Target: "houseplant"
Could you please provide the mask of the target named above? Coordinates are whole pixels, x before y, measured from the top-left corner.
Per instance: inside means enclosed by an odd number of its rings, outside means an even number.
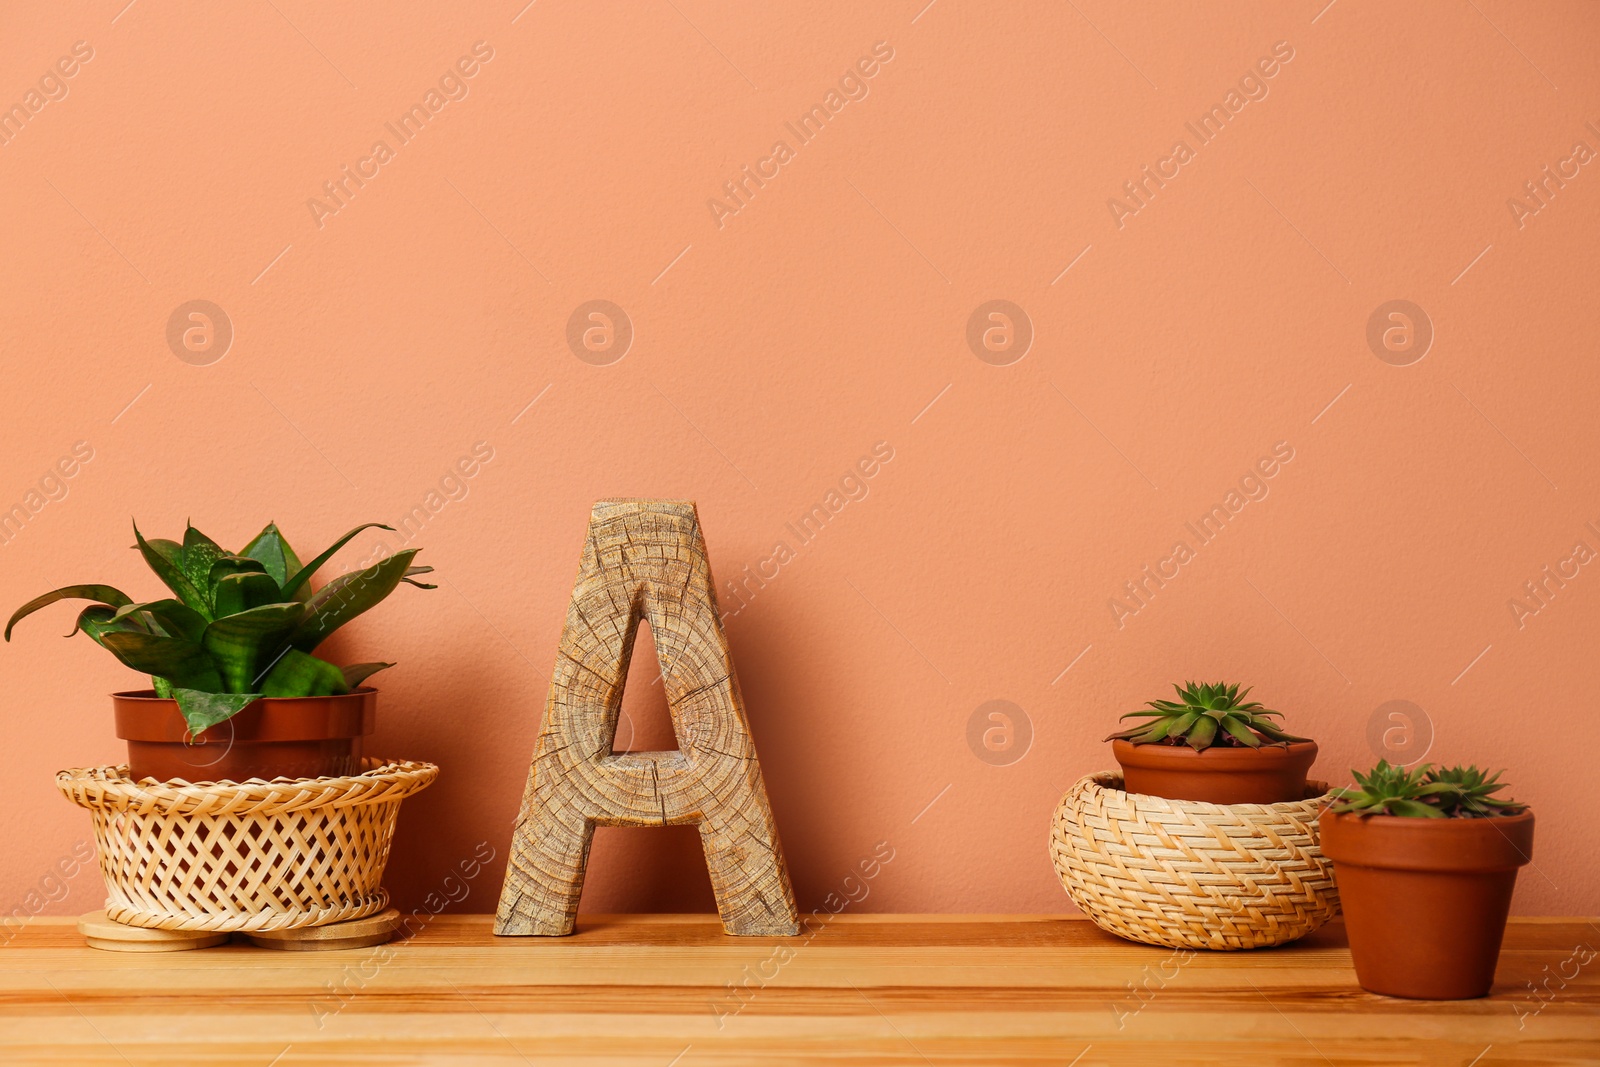
[[[1370,992],[1419,999],[1465,999],[1483,996],[1490,990],[1518,869],[1531,860],[1535,815],[1523,805],[1494,795],[1506,787],[1474,766],[1443,768],[1428,764],[1410,770],[1382,761],[1365,775],[1353,772],[1358,788],[1337,791],[1338,802],[1320,817],[1321,848],[1332,861],[1359,983]]]
[[[415,578],[433,568],[411,565],[419,549],[400,551],[363,570],[346,573],[313,592],[310,581],[317,570],[362,530],[383,524],[369,523],[351,530],[308,563],[303,563],[275,525],[270,523],[243,550],[232,554],[190,525],[181,542],[145,538],[135,525],[136,548],[173,596],[139,603],[111,585],[73,585],[52,590],[17,609],[4,630],[7,642],[17,621],[60,599],[92,600],[79,614],[72,634],[82,630],[126,665],[153,677],[153,689],[113,694],[118,736],[127,741],[132,780],[206,777],[211,780],[296,778],[353,773],[357,767],[359,737],[372,732],[376,692],[360,683],[389,663],[362,663],[341,669],[311,653],[332,632],[386,598],[402,582],[433,589]]]
[[[1174,685],[1179,700],[1151,700],[1145,709],[1124,714],[1121,719],[1142,719],[1137,725],[1109,736],[1115,756],[1122,768],[1125,791],[1171,799],[1225,804],[1271,804],[1305,799],[1308,773],[1317,755],[1316,742],[1284,732],[1273,720],[1283,714],[1246,699],[1251,690],[1224,683],[1200,684]]]

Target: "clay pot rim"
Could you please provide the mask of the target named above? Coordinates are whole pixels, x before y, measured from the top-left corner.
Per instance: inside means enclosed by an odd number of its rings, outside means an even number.
[[[378,689],[364,685],[346,694],[293,697],[263,697],[251,702],[231,717],[202,731],[198,738],[191,738],[175,699],[156,696],[153,689],[111,694],[116,736],[130,742],[191,745],[195,742],[230,745],[246,742],[306,742],[342,739],[369,735],[375,731]]]
[[[269,704],[319,700],[324,701],[357,697],[377,693],[378,688],[370,686],[360,686],[344,694],[333,694],[322,696],[277,697],[261,697],[245,707],[248,709],[264,703]],[[145,701],[152,703],[175,704],[175,698],[158,696],[152,688],[111,693],[112,698],[116,700]]]
[[[1450,817],[1436,819],[1323,811],[1319,819],[1321,848],[1337,864],[1388,870],[1436,872],[1480,872],[1515,869],[1530,863],[1536,814],[1531,807],[1515,815],[1478,818]]]
[[[1186,807],[1200,805],[1223,809],[1236,809],[1242,807],[1273,807],[1281,805],[1303,805],[1309,802],[1323,800],[1332,788],[1326,780],[1307,777],[1305,785],[1306,791],[1304,796],[1297,799],[1258,804],[1254,803],[1236,803],[1226,804],[1213,802],[1163,797],[1152,794],[1129,793],[1126,789],[1124,776],[1120,770],[1107,769],[1085,776],[1102,790],[1122,793],[1130,797],[1143,797],[1169,805]]]
[[[1329,809],[1323,816],[1347,826],[1358,824],[1383,828],[1380,833],[1390,828],[1404,832],[1414,827],[1433,833],[1465,833],[1482,831],[1457,829],[1461,827],[1479,828],[1489,826],[1500,828],[1511,826],[1520,827],[1534,821],[1535,813],[1531,806],[1514,815],[1499,815],[1484,817],[1467,817],[1453,816],[1441,818],[1412,817],[1383,814],[1365,815],[1353,812],[1336,813]]]
[[[1317,742],[1313,740],[1283,744],[1266,744],[1254,749],[1244,746],[1214,746],[1198,751],[1187,745],[1168,745],[1161,742],[1138,744],[1122,739],[1113,739],[1113,752],[1119,763],[1126,765],[1131,762],[1141,766],[1169,765],[1169,761],[1207,761],[1218,766],[1263,761],[1280,761],[1294,758],[1309,751],[1315,753],[1318,749]]]

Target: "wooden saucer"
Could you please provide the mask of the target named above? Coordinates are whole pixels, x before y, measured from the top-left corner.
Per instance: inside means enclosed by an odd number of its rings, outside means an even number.
[[[230,935],[225,932],[193,931],[180,931],[129,926],[109,920],[104,909],[80,916],[77,925],[79,932],[85,935],[89,947],[103,950],[129,952],[167,952],[206,948],[226,943]]]
[[[400,912],[393,907],[382,912],[364,918],[320,926],[242,934],[254,945],[263,948],[296,951],[324,951],[363,948],[383,944],[392,939],[400,921]]]

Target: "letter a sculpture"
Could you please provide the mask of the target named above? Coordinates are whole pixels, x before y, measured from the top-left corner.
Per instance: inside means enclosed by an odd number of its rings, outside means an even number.
[[[609,500],[596,503],[561,639],[542,726],[513,838],[494,930],[499,935],[566,935],[573,929],[595,826],[698,825],[723,928],[732,935],[792,935],[799,932],[796,905],[713,592],[709,563],[694,503],[681,501]],[[640,617],[649,619],[679,751],[617,754],[612,746]]]

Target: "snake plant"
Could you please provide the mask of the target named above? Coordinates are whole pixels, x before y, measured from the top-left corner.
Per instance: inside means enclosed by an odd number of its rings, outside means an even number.
[[[1526,807],[1511,800],[1497,798],[1491,795],[1506,787],[1499,780],[1500,771],[1490,775],[1473,765],[1442,768],[1427,763],[1413,769],[1390,765],[1385,759],[1365,774],[1351,771],[1359,788],[1347,788],[1337,791],[1338,801],[1332,809],[1336,814],[1381,815],[1424,818],[1462,817],[1473,818],[1518,814]]]
[[[1190,684],[1174,686],[1180,701],[1160,700],[1147,702],[1148,709],[1125,713],[1121,719],[1140,718],[1147,721],[1109,736],[1105,740],[1124,740],[1136,744],[1166,743],[1170,745],[1187,744],[1198,752],[1218,744],[1258,748],[1264,744],[1284,744],[1309,740],[1286,733],[1271,720],[1282,712],[1265,708],[1259,701],[1244,701],[1251,689],[1241,691],[1237,684]]]
[[[388,526],[372,522],[353,529],[304,565],[274,523],[270,523],[239,553],[229,553],[191,525],[180,542],[145,538],[134,524],[136,546],[146,563],[174,596],[140,603],[110,585],[89,584],[61,587],[27,602],[12,615],[3,636],[9,642],[15,623],[47,605],[66,599],[89,600],[68,637],[82,630],[127,666],[152,676],[157,695],[174,698],[193,735],[230,718],[257,698],[344,694],[390,663],[366,663],[340,668],[311,654],[332,632],[386,598],[402,581],[424,588],[436,588],[414,579],[433,568],[411,564],[420,548],[400,551],[363,570],[346,573],[313,592],[310,582],[316,571],[363,529]]]

